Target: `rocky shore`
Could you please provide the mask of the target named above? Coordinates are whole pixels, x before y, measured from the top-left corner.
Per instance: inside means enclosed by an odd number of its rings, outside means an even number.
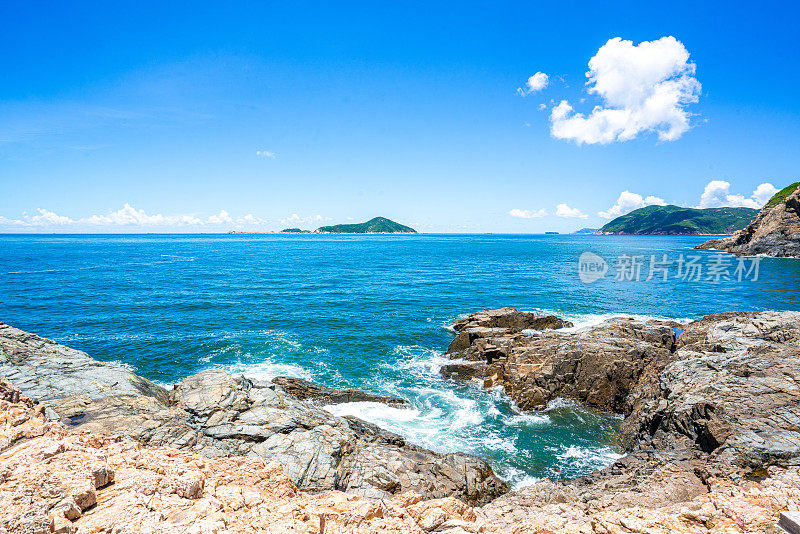
[[[762,209],[754,220],[748,226],[728,237],[709,241],[697,246],[696,248],[722,250],[738,255],[757,255],[761,254],[776,257],[789,257],[800,258],[800,183],[795,183],[780,192]]]
[[[441,372],[489,387],[501,386],[521,409],[535,410],[558,396],[573,399],[592,409],[618,413],[624,417],[619,446],[629,454],[607,468],[576,480],[542,481],[510,494],[482,460],[463,454],[441,455],[408,444],[400,437],[358,419],[334,417],[318,405],[354,398],[356,391],[328,389],[299,381],[260,382],[218,371],[205,371],[166,390],[124,369],[92,360],[85,354],[0,323],[0,376],[5,380],[0,393],[0,532],[405,532],[572,533],[764,532],[773,529],[780,511],[800,508],[800,312],[727,312],[687,324],[617,318],[581,330],[556,317],[541,317],[507,308],[477,313],[452,325],[457,334],[448,351],[456,367]]]
[[[354,417],[337,417],[303,398],[326,396],[328,403],[368,398],[362,393],[321,387],[288,378],[272,382],[257,381],[218,370],[209,370],[181,381],[169,391],[121,367],[97,361],[81,352],[0,323],[0,375],[30,397],[45,403],[49,419],[59,421],[72,430],[129,437],[145,445],[189,450],[209,458],[239,456],[256,457],[279,462],[297,487],[306,491],[341,490],[373,498],[387,498],[413,489],[426,498],[454,496],[470,504],[482,504],[507,491],[507,487],[482,459],[462,453],[440,454],[408,443],[401,437]],[[369,397],[398,405],[403,399]],[[299,397],[288,393],[279,383],[286,384]]]

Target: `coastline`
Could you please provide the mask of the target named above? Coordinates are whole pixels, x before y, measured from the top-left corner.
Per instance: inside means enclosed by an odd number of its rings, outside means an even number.
[[[504,496],[494,495],[477,508],[466,507],[451,496],[405,497],[407,489],[399,488],[392,498],[395,513],[355,515],[368,524],[360,532],[374,532],[379,522],[415,516],[413,524],[398,526],[401,532],[429,531],[408,507],[424,503],[425,512],[436,509],[437,532],[504,532],[521,523],[530,528],[569,532],[600,532],[598,524],[614,532],[635,520],[656,532],[706,532],[726,526],[732,533],[775,523],[778,511],[800,501],[798,431],[781,427],[798,416],[798,395],[772,383],[791,369],[800,373],[800,314],[793,312],[729,312],[677,327],[673,322],[609,319],[596,326],[574,330],[568,322],[507,309],[477,313],[455,322],[457,334],[447,353],[483,365],[482,387],[501,386],[522,408],[535,409],[554,397],[572,398],[591,408],[624,414],[621,442],[629,454],[609,467],[573,480],[544,480]],[[22,451],[44,447],[55,439],[70,451],[86,441],[85,432],[133,436],[138,454],[157,455],[163,446],[202,452],[208,445],[197,448],[200,441],[263,432],[257,428],[222,431],[217,422],[202,432],[205,437],[186,441],[186,430],[175,431],[180,425],[180,406],[194,406],[189,413],[203,413],[213,396],[239,390],[253,400],[269,392],[289,401],[277,386],[247,382],[226,373],[202,373],[178,385],[165,405],[160,388],[126,370],[92,361],[85,354],[62,347],[55,349],[64,359],[49,371],[46,366],[24,367],[24,362],[42,358],[43,339],[16,330],[5,336],[3,374],[15,369],[23,390],[44,397],[44,405],[29,417],[46,430],[20,435],[1,454],[11,460]],[[304,479],[289,478],[274,464],[252,464],[275,481],[266,492],[275,503],[274,484],[284,488],[301,508],[330,504],[338,498],[330,489],[314,490],[315,497],[293,489]],[[601,339],[627,340],[597,365],[585,367],[583,377],[575,378],[568,361],[583,365],[595,360]],[[370,424],[350,419],[347,426],[374,436],[366,443],[398,445],[397,439]],[[734,398],[696,396],[693,389],[732,382],[741,390]],[[107,506],[97,511],[88,505],[74,521],[85,524],[103,519]],[[43,386],[56,370],[67,398],[47,399],[58,388]],[[789,398],[763,405],[764,386]],[[180,501],[190,508],[206,497],[202,488]],[[117,442],[97,437],[109,456],[117,455]],[[780,431],[766,443],[748,436]],[[264,494],[261,502],[236,508],[255,512],[267,500]],[[369,503],[370,495],[347,497],[349,503]],[[343,513],[327,512],[325,518],[338,525]],[[214,469],[203,475],[203,486],[219,476]],[[737,415],[738,405],[755,412],[745,417]],[[113,389],[97,382],[107,372]],[[227,526],[236,525],[235,516],[223,514]],[[64,371],[78,382],[65,387]],[[210,457],[236,456],[220,449]],[[289,404],[307,410],[298,398]],[[214,468],[224,461],[203,460]],[[132,434],[130,425],[148,430]],[[93,488],[96,495],[104,492],[102,484]],[[665,398],[659,391],[665,386],[670,392]],[[86,389],[86,379],[99,386]],[[774,501],[775,490],[786,498]],[[748,515],[739,512],[747,502]],[[298,447],[309,438],[299,436]],[[4,408],[18,410],[5,401]]]

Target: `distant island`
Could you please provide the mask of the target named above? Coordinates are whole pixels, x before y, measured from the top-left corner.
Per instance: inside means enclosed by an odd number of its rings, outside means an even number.
[[[572,233],[575,234],[595,234],[600,233],[600,229],[596,228],[582,228]]]
[[[746,227],[760,211],[752,208],[736,207],[706,208],[705,209],[681,207],[673,205],[660,206],[656,205],[650,205],[633,211],[609,222],[600,229],[600,233],[607,234],[664,235],[714,235],[731,234]]]
[[[376,217],[368,221],[362,223],[333,225],[320,227],[313,232],[316,234],[416,234],[417,230],[383,217]]]
[[[368,221],[361,223],[332,225],[320,227],[313,231],[299,228],[286,228],[277,233],[284,234],[417,234],[418,232],[412,228],[383,217],[376,217]],[[247,231],[229,230],[227,234],[273,234],[276,232],[268,231],[264,232],[254,231]]]

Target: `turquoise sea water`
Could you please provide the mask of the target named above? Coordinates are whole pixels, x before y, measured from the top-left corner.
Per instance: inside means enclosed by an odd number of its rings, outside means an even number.
[[[327,385],[402,396],[413,402],[413,409],[402,410],[365,402],[338,406],[332,411],[361,416],[437,451],[465,450],[489,460],[498,473],[519,485],[541,476],[576,476],[608,463],[616,457],[612,438],[620,420],[558,402],[539,413],[520,413],[498,392],[440,379],[438,369],[452,334],[444,327],[459,315],[504,305],[558,315],[586,325],[615,313],[685,319],[733,309],[800,309],[800,260],[760,258],[758,280],[735,281],[736,261],[729,255],[731,281],[690,280],[680,279],[674,264],[665,282],[660,274],[647,282],[650,254],[671,259],[698,254],[706,268],[714,253],[691,250],[703,237],[529,235],[308,236],[288,235],[0,236],[0,320],[83,350],[98,359],[119,362],[160,383],[169,384],[208,367],[220,367],[263,379],[287,373]],[[590,250],[612,263],[610,274],[591,285],[579,281],[578,257]],[[615,281],[614,258],[644,256],[641,281]]]

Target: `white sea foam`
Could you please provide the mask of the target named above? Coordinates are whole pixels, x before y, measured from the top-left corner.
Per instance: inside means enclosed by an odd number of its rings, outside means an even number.
[[[609,447],[588,448],[576,445],[570,445],[562,450],[557,456],[560,462],[572,465],[582,470],[587,471],[606,466],[625,456],[618,453]]]
[[[507,466],[500,475],[504,480],[511,483],[512,489],[516,491],[528,486],[530,486],[542,479],[541,478],[533,476],[520,469],[511,466]]]
[[[694,318],[678,318],[654,315],[615,313],[591,314],[584,314],[566,313],[554,310],[544,309],[533,310],[536,314],[551,315],[555,315],[572,322],[575,326],[559,329],[556,332],[562,333],[573,333],[591,327],[599,325],[608,320],[616,318],[630,318],[642,321],[654,320],[663,321],[673,321],[685,324],[691,322]],[[534,330],[524,330],[525,333],[539,333]]]
[[[411,422],[418,418],[420,414],[419,410],[412,408],[403,408],[390,406],[384,403],[376,402],[368,402],[353,402],[328,405],[324,406],[324,409],[337,416],[354,416],[379,425],[379,426],[388,425],[394,426],[403,422]]]
[[[258,380],[267,381],[279,376],[290,376],[310,380],[314,377],[308,370],[297,364],[282,362],[263,361],[258,363],[246,364],[241,362],[221,367],[225,370],[233,374],[241,374],[247,377]]]
[[[554,315],[573,323],[573,327],[558,329],[557,332],[562,333],[573,333],[586,328],[596,326],[608,320],[616,318],[630,318],[643,321],[653,320],[664,321],[673,321],[686,324],[696,319],[688,317],[671,317],[655,315],[616,313],[575,313],[545,308],[536,308],[528,310],[520,310],[534,313],[538,315]],[[531,329],[526,329],[521,332],[531,335],[541,334],[541,330]],[[453,321],[451,320],[442,325],[444,329],[454,331],[450,326]],[[460,314],[456,318],[466,318],[470,314]]]
[[[133,366],[120,360],[112,360],[107,362],[108,364],[126,369],[132,372],[137,372],[137,369]]]

